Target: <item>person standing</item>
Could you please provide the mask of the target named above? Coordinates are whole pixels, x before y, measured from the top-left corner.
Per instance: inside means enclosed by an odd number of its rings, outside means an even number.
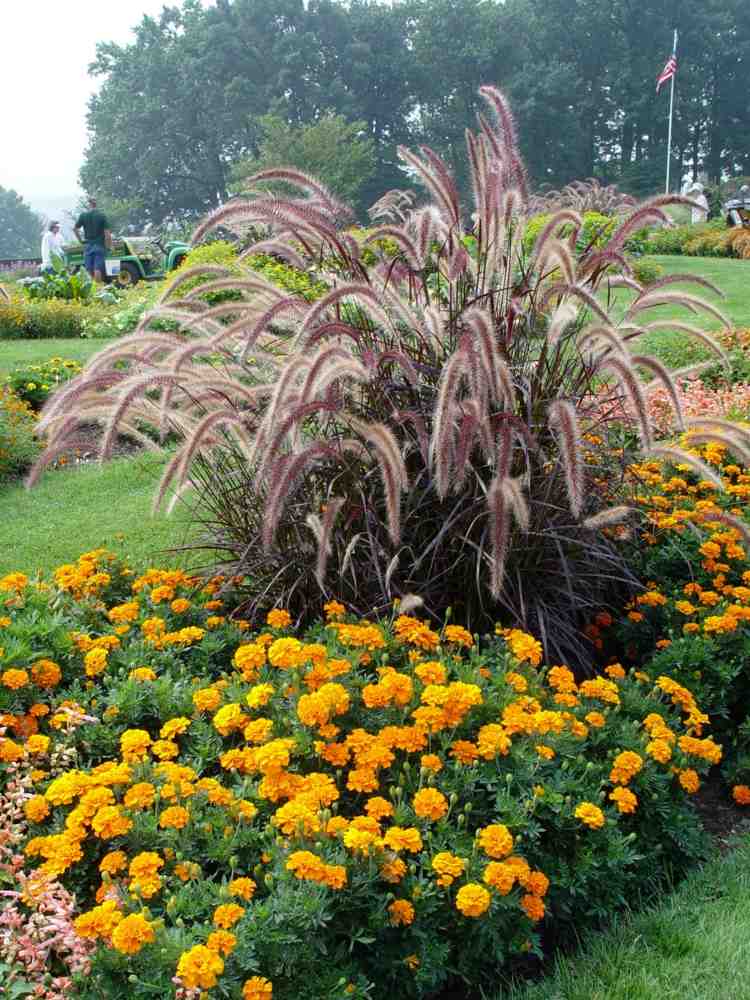
[[[74,227],[75,236],[85,245],[84,254],[84,267],[96,282],[102,282],[105,271],[105,248],[111,247],[111,231],[109,222],[105,214],[98,210],[96,198],[92,197],[88,200],[89,209],[79,215]],[[80,236],[83,229],[83,240]]]
[[[42,273],[47,273],[54,270],[54,264],[55,260],[64,263],[65,257],[63,247],[63,238],[61,232],[60,224],[56,221],[51,221],[43,236],[41,248],[42,263],[41,268]]]
[[[687,192],[687,196],[695,203],[691,208],[691,223],[695,225],[707,222],[709,211],[709,205],[705,194],[703,185],[696,181]]]

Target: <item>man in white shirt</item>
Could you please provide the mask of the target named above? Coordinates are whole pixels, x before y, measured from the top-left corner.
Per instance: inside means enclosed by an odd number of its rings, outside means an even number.
[[[60,262],[64,262],[63,239],[60,228],[60,224],[56,221],[51,221],[47,230],[44,234],[41,248],[42,260],[41,273],[50,272],[54,269],[53,260],[56,257]]]

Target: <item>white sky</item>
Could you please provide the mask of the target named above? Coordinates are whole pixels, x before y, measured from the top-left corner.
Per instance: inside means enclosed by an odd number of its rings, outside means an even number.
[[[85,121],[88,97],[99,82],[87,76],[87,66],[94,60],[97,41],[114,41],[122,45],[132,39],[131,30],[146,15],[157,16],[163,7],[176,4],[163,0],[21,0],[0,0],[0,186],[15,189],[32,206],[51,210],[58,200],[62,209],[78,191],[77,177],[87,140]]]

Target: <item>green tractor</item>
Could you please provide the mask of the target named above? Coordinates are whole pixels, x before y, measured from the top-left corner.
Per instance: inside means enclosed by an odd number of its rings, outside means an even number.
[[[113,237],[111,247],[105,253],[105,279],[119,288],[125,289],[131,287],[141,280],[158,280],[181,265],[190,249],[189,245],[181,241],[172,240],[164,242],[159,235],[153,236],[137,236]],[[83,244],[75,243],[64,245],[66,264],[71,268],[76,269],[83,266],[84,250]]]

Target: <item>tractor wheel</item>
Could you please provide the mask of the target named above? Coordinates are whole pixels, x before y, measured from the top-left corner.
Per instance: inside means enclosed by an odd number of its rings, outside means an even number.
[[[177,269],[182,265],[186,258],[185,254],[175,257],[173,266],[173,270]]]
[[[112,281],[115,286],[121,289],[126,289],[132,287],[140,280],[141,276],[136,265],[130,262],[121,262],[120,273],[113,277]]]

